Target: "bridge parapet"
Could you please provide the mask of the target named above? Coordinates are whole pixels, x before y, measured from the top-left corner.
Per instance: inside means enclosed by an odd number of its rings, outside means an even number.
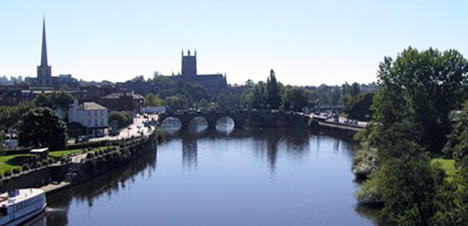
[[[264,127],[306,127],[309,119],[307,115],[302,114],[273,111],[252,111],[248,112],[192,112],[184,113],[164,114],[159,116],[158,120],[160,124],[169,117],[178,118],[185,129],[193,119],[197,117],[204,118],[208,122],[208,126],[211,128],[215,127],[218,120],[224,117],[229,117],[233,119],[236,128],[244,128],[245,126]]]

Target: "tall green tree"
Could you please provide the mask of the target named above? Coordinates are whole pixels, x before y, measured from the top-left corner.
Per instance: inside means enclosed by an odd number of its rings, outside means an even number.
[[[416,123],[422,126],[422,145],[426,147],[432,152],[439,152],[442,148],[446,141],[446,136],[450,131],[449,112],[460,107],[463,102],[464,97],[468,91],[468,62],[459,52],[452,50],[442,52],[432,49],[421,51],[410,47],[402,52],[394,61],[391,57],[386,57],[379,67],[378,78],[379,89],[374,100],[375,119],[385,127],[402,120],[407,119]]]
[[[298,87],[287,87],[284,93],[283,102],[283,108],[286,109],[297,111],[302,111],[303,108],[308,104],[309,100],[309,93],[303,89]]]
[[[354,97],[355,96],[359,94],[360,92],[360,86],[359,84],[355,82],[355,83],[352,84],[350,92],[350,95]]]
[[[269,105],[271,109],[279,109],[280,106],[282,101],[281,98],[281,92],[280,88],[276,79],[274,70],[272,70],[271,69],[269,79],[268,77],[266,86],[267,92],[267,102]]]
[[[267,103],[268,99],[267,88],[266,84],[264,82],[260,81],[257,85],[255,85],[252,95],[252,103],[253,107],[258,108],[266,108]]]
[[[18,131],[19,145],[23,146],[27,146],[48,147],[51,149],[55,149],[62,148],[66,146],[67,138],[66,130],[67,130],[66,124],[58,117],[52,109],[45,107],[39,107],[31,109],[22,116],[18,124]]]

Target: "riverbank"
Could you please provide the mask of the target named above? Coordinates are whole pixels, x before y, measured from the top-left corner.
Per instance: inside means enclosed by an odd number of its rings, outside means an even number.
[[[103,174],[111,170],[125,165],[147,152],[156,149],[156,143],[158,135],[157,130],[152,128],[151,132],[145,136],[117,141],[113,141],[114,145],[103,148],[88,149],[84,152],[70,158],[66,161],[61,161],[40,165],[34,168],[28,168],[18,173],[13,173],[6,177],[2,177],[0,181],[0,191],[5,191],[27,187],[42,187],[48,192],[52,192],[90,179]]]

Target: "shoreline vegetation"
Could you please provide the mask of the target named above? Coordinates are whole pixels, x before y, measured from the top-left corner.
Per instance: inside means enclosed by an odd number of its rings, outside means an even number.
[[[360,190],[355,194],[359,204],[376,210],[379,223],[394,225],[466,225],[468,218],[468,139],[468,61],[456,50],[441,51],[430,49],[421,51],[408,47],[394,59],[386,56],[379,66],[378,81],[379,89],[372,99],[372,109],[374,113],[371,121],[364,131],[358,132],[353,138],[359,143],[353,161],[352,171],[361,183]]]

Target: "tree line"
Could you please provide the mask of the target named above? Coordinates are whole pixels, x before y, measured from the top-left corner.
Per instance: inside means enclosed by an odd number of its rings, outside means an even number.
[[[136,93],[145,95],[144,106],[159,106],[164,105],[175,111],[189,109],[216,110],[229,110],[236,111],[244,109],[281,109],[295,111],[302,111],[304,107],[311,108],[322,105],[344,105],[346,113],[357,119],[368,119],[373,112],[369,110],[373,93],[359,91],[361,86],[357,83],[350,84],[346,83],[340,86],[332,86],[322,85],[317,87],[307,86],[302,87],[298,86],[284,85],[276,79],[275,71],[271,70],[269,75],[265,81],[254,82],[250,79],[243,85],[232,85],[216,94],[208,94],[205,88],[197,85],[185,83],[184,81],[175,82],[164,76],[156,76],[152,79],[145,80],[141,75],[125,83],[125,88],[134,89]]]

